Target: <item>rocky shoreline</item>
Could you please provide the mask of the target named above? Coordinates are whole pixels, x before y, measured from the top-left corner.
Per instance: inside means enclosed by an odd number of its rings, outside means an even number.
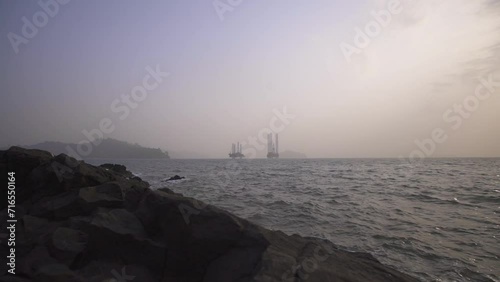
[[[241,282],[254,281],[418,281],[417,279],[381,264],[370,254],[344,251],[328,241],[315,238],[306,238],[296,235],[289,236],[279,231],[272,231],[256,225],[218,208],[173,192],[165,188],[154,191],[149,188],[149,184],[134,176],[121,165],[106,165],[95,167],[62,154],[54,157],[49,152],[13,147],[0,153],[0,167],[3,175],[14,170],[16,177],[16,275],[8,274],[5,263],[0,267],[0,281],[174,281],[190,282],[201,281],[214,282],[237,281]],[[6,193],[0,205],[2,226],[0,249],[3,257],[10,250],[6,239],[7,206]]]

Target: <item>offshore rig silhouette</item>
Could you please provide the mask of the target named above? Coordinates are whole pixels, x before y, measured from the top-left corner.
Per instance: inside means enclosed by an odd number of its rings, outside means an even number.
[[[267,134],[267,150],[268,148],[267,158],[270,159],[279,158],[279,149],[278,134],[275,134],[274,143],[272,133]],[[232,145],[230,153],[228,154],[230,158],[234,159],[236,158],[240,158],[240,159],[245,157],[243,153],[242,152],[242,144],[240,144],[240,142],[235,143],[232,143]]]
[[[276,132],[275,136],[275,143],[273,143],[272,133],[269,133],[267,137],[268,150],[267,157],[268,158],[279,158],[278,135]]]
[[[229,157],[234,159],[236,158],[240,158],[240,159],[244,157],[244,155],[242,153],[242,143],[241,145],[238,141],[237,144],[232,144],[231,152],[229,153]]]

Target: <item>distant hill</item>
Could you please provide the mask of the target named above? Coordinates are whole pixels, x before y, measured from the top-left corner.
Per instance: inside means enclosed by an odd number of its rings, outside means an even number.
[[[87,156],[82,156],[83,159],[99,158],[120,159],[132,158],[141,159],[169,159],[169,153],[158,148],[156,149],[143,147],[139,145],[113,139],[102,139],[100,144],[97,146],[93,145],[91,153]],[[48,151],[55,155],[62,153],[69,154],[67,146],[69,146],[78,153],[76,144],[57,142],[45,142],[29,146],[22,146],[31,149],[39,149]]]
[[[302,159],[307,158],[307,155],[303,154],[303,153],[287,150],[284,151],[279,153],[279,157],[283,159]]]

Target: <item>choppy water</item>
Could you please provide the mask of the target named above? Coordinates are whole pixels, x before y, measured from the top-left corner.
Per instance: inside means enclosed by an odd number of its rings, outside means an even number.
[[[247,160],[92,160],[91,163],[98,164],[106,162],[121,163],[151,184],[153,188],[168,187],[173,190],[228,210],[265,227],[308,236],[324,237],[349,250],[370,252],[382,262],[419,278],[423,281],[500,281],[500,159],[428,159],[421,164],[413,167],[398,160],[384,159],[332,159],[276,160],[257,159]],[[176,174],[186,176],[185,180],[168,183],[161,181]]]

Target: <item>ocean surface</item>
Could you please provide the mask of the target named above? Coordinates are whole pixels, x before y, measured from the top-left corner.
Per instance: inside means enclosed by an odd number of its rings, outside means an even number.
[[[118,163],[126,165],[128,169],[150,183],[153,188],[167,187],[186,196],[194,197],[232,212],[237,215],[268,228],[301,235],[325,238],[347,250],[369,252],[381,262],[426,281],[500,281],[500,159],[427,159],[413,166],[396,159],[316,159],[188,160],[89,160],[91,164]],[[168,178],[177,174],[187,179],[171,182],[163,182]]]

